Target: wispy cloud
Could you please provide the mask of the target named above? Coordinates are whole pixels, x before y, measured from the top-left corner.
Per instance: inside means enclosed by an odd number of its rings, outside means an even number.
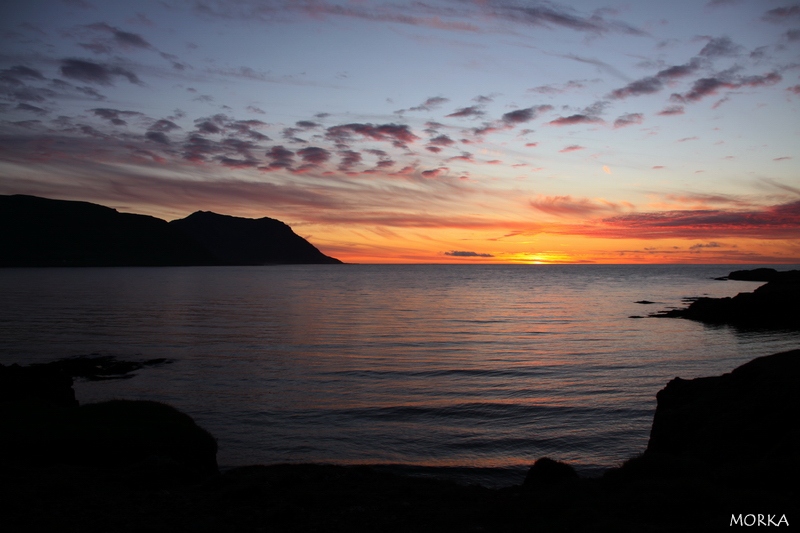
[[[596,226],[587,226],[564,231],[605,238],[628,238],[651,239],[678,238],[707,239],[716,239],[729,237],[769,239],[800,239],[800,201],[764,207],[756,210],[687,210],[625,214],[600,220]]]
[[[558,151],[562,153],[566,153],[583,150],[586,148],[584,146],[578,145],[573,144],[573,145],[566,146],[566,147]]]
[[[602,212],[619,212],[623,206],[603,200],[593,200],[586,198],[581,198],[575,199],[569,195],[562,196],[540,196],[530,201],[530,206],[536,210],[556,216],[583,217],[596,214]]]

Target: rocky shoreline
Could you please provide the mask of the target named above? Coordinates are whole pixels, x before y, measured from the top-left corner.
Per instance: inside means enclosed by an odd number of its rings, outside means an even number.
[[[64,369],[86,368],[85,363],[0,367],[0,390],[11,391],[10,382],[45,385],[20,387],[2,397],[2,437],[0,441],[0,510],[5,531],[252,531],[707,531],[729,527],[733,516],[759,513],[792,522],[797,519],[800,436],[800,349],[755,359],[723,376],[685,380],[676,378],[657,394],[658,404],[647,450],[597,479],[580,478],[570,466],[543,457],[532,466],[523,484],[499,489],[460,485],[450,481],[399,475],[371,467],[300,464],[240,467],[220,473],[216,464],[216,441],[186,415],[166,405],[150,402],[114,401],[77,407],[67,391],[73,379]],[[126,365],[106,360],[105,365],[125,369]],[[35,376],[21,381],[19,375],[28,373]]]
[[[721,298],[702,297],[694,299],[687,308],[666,310],[649,316],[660,318],[684,318],[710,324],[725,324],[743,328],[772,329],[800,329],[800,270],[785,271],[781,272],[766,267],[752,270],[735,271],[718,280],[762,281],[767,283],[752,291],[740,293],[733,297]]]

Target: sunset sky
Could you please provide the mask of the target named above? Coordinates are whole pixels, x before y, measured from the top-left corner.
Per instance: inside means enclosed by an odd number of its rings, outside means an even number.
[[[91,202],[171,220],[198,210],[283,220],[327,254],[348,262],[381,263],[433,262],[799,263],[800,249],[800,3],[770,0],[547,2],[500,0],[433,0],[413,2],[249,0],[221,1],[5,0],[0,6],[0,192]]]

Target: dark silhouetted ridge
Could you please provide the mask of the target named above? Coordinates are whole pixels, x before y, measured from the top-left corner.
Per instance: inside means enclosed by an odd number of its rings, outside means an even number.
[[[23,195],[0,196],[0,266],[148,266],[213,264],[214,257],[199,244],[169,226],[166,221],[151,216],[120,213],[113,209],[99,205],[85,202],[55,200]]]
[[[342,262],[325,255],[307,241],[293,232],[291,228],[281,221],[269,218],[251,219],[217,214],[212,212],[198,211],[183,219],[171,221],[169,225],[195,240],[212,253],[220,264],[231,265],[298,264],[338,264]]]
[[[185,219],[169,222],[147,215],[120,213],[108,207],[86,202],[55,200],[23,195],[0,196],[0,267],[98,266],[166,266],[337,263],[341,261],[326,256],[280,221],[266,218],[255,220],[198,212]]]

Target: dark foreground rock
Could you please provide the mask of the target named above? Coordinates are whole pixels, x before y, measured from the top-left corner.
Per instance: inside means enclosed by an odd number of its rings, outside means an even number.
[[[132,371],[169,362],[163,358],[138,362],[117,360],[112,357],[98,356],[65,359],[45,364],[0,366],[0,463],[10,463],[32,467],[63,465],[131,469],[141,473],[150,470],[158,477],[168,473],[171,478],[195,481],[218,473],[216,459],[217,444],[214,438],[187,415],[167,405],[156,402],[117,400],[79,406],[72,386],[74,377],[105,379],[130,377]]]
[[[759,287],[753,292],[740,293],[733,297],[719,298],[700,297],[694,300],[687,308],[664,311],[651,315],[652,317],[685,318],[711,324],[726,324],[744,328],[763,328],[796,329],[800,327],[800,270],[780,272],[770,269],[756,269],[749,271],[736,271],[729,274],[728,279],[751,281],[768,281],[765,285]]]
[[[650,442],[645,453],[595,479],[579,478],[569,465],[545,458],[537,461],[522,485],[499,489],[460,485],[444,480],[403,476],[363,466],[283,465],[241,467],[202,479],[163,474],[174,470],[174,463],[156,457],[127,465],[99,462],[78,465],[73,461],[20,463],[6,452],[0,462],[0,514],[4,531],[303,532],[521,532],[536,531],[619,532],[728,531],[737,518],[752,526],[760,517],[788,530],[800,520],[800,500],[797,481],[798,392],[800,350],[757,359],[721,377],[672,381],[660,394]],[[126,425],[132,418],[121,416],[103,423]]]
[[[800,389],[797,385],[800,378],[800,349],[754,359],[725,375],[687,380],[676,378],[657,394],[657,406],[646,454],[668,455],[685,464],[693,464],[715,478],[735,483],[770,484],[777,486],[794,482],[800,477]]]
[[[191,480],[203,479],[217,472],[216,454],[217,448],[216,440],[188,416],[165,404],[146,401],[115,400],[70,408],[57,407],[45,402],[8,402],[0,404],[0,461],[36,467],[43,466],[64,465],[117,468],[150,468],[161,465],[171,470],[170,475]]]

